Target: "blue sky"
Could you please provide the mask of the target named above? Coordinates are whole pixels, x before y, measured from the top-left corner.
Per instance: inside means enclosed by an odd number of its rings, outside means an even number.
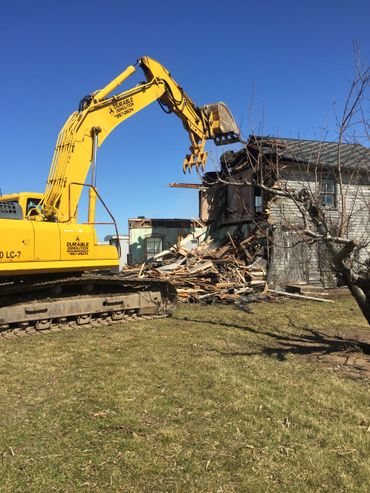
[[[81,97],[103,86],[140,56],[149,55],[162,63],[196,103],[201,105],[222,100],[229,105],[245,136],[250,133],[252,124],[256,132],[311,139],[322,135],[323,129],[327,130],[329,139],[335,138],[332,104],[343,102],[354,68],[353,40],[358,41],[363,61],[370,60],[370,4],[369,0],[255,1],[144,1],[33,1],[2,1],[0,22],[1,72],[0,83],[1,105],[0,186],[3,193],[44,190],[58,132],[71,112],[75,110]],[[149,217],[196,217],[198,213],[197,192],[171,189],[166,185],[173,181],[198,181],[197,175],[182,175],[182,162],[188,147],[187,136],[175,115],[165,115],[155,103],[114,130],[98,154],[98,188],[118,220],[120,232],[127,231],[127,218],[142,215]],[[222,150],[209,143],[209,170],[213,169]],[[144,78],[139,72],[125,83],[124,88],[131,87]]]

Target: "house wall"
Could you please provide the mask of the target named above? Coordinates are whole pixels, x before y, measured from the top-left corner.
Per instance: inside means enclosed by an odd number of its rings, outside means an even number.
[[[290,199],[281,197],[275,197],[268,203],[269,215],[269,222],[274,225],[272,259],[269,271],[269,280],[272,285],[283,287],[288,283],[297,282],[316,284],[320,283],[327,287],[334,285],[335,283],[328,264],[323,246],[318,244],[308,245],[300,240],[299,230],[304,225],[298,209]],[[348,237],[363,242],[370,242],[370,185],[359,176],[353,176],[346,174],[343,181],[343,192],[345,215],[349,217],[348,228]],[[281,178],[287,182],[287,188],[294,190],[300,190],[304,187],[314,190],[317,185],[317,180],[314,171],[309,171],[305,169],[294,168],[286,169]],[[338,224],[341,214],[342,208],[339,185],[336,184],[337,207],[332,209],[328,208],[328,216],[334,225]],[[363,262],[370,253],[370,245],[362,251],[358,259]]]
[[[230,179],[230,184],[212,186],[206,190],[200,191],[200,218],[205,223],[215,222],[220,226],[231,225],[240,222],[250,221],[254,214],[254,194],[253,187],[249,185],[240,185],[241,183],[250,182],[252,177],[252,170],[244,170],[237,173],[234,173]]]
[[[125,265],[127,265],[128,261],[129,251],[129,236],[127,235],[119,235],[118,239],[116,235],[109,235],[105,237],[105,241],[106,241],[110,242],[108,243],[117,247],[119,241],[121,255],[120,258],[120,262],[119,267],[120,271],[122,270]]]
[[[169,220],[168,224],[163,220],[163,225],[137,224],[131,224],[129,219],[129,264],[133,265],[134,264],[146,261],[146,238],[162,238],[162,250],[165,250],[176,244],[180,239],[185,237],[191,233],[196,233],[200,228],[196,228],[190,220],[177,225]],[[194,237],[194,244],[197,245],[198,241],[195,234]]]
[[[199,216],[202,222],[206,224],[212,222],[219,222],[224,213],[226,196],[226,186],[214,186],[204,190],[199,191]]]
[[[251,182],[251,170],[247,170],[233,174],[232,183],[236,183],[227,186],[226,193],[226,208],[223,220],[224,225],[242,221],[247,221],[254,217],[255,212],[254,207],[254,198],[253,187],[249,185],[237,185],[237,183]]]

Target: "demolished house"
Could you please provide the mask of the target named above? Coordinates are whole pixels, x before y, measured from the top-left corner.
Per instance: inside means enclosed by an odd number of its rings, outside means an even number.
[[[243,238],[264,237],[264,256],[268,263],[268,281],[270,286],[283,288],[296,284],[316,285],[326,288],[335,286],[336,282],[330,270],[324,249],[320,243],[307,244],[299,233],[303,228],[302,216],[292,200],[261,189],[252,183],[267,183],[272,190],[283,182],[286,190],[312,189],[335,225],[338,220],[343,206],[350,215],[348,238],[370,240],[370,151],[361,145],[314,141],[256,136],[251,136],[243,149],[237,152],[227,152],[221,158],[221,170],[204,174],[203,184],[206,188],[200,191],[200,219],[210,227],[210,234],[217,238],[225,237],[226,233],[237,234]],[[338,159],[341,165],[342,183],[338,183],[337,173]],[[363,250],[364,260],[368,253]],[[260,172],[264,176],[255,176]]]
[[[334,169],[337,165],[339,151],[342,169],[341,197],[345,197],[345,207],[352,212],[349,237],[358,238],[368,235],[370,245],[370,186],[369,173],[370,167],[369,150],[362,146],[313,141],[251,136],[240,151],[228,151],[222,155],[219,170],[205,173],[200,184],[170,184],[177,188],[199,189],[200,220],[181,231],[188,234],[171,240],[163,252],[163,241],[157,251],[150,251],[150,258],[143,256],[126,274],[132,277],[150,277],[169,280],[177,287],[180,300],[188,302],[223,302],[234,303],[241,299],[248,300],[266,298],[273,289],[295,291],[298,286],[301,293],[306,293],[302,288],[320,290],[337,286],[320,243],[302,241],[300,234],[303,224],[299,210],[291,199],[273,193],[283,182],[285,190],[301,190],[305,188],[313,190],[329,214],[333,223],[337,222],[343,204],[339,199],[339,187]],[[138,224],[136,234],[143,238],[143,223]],[[147,238],[158,236],[149,228]],[[269,187],[261,187],[255,184],[267,183]],[[138,241],[144,251],[145,243]],[[136,226],[132,224],[130,228],[134,231]]]

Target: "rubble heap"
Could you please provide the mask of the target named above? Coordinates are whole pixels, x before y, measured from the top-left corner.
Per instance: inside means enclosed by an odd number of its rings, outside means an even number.
[[[267,274],[267,256],[266,235],[258,231],[244,240],[238,238],[237,233],[232,236],[228,233],[226,238],[222,241],[209,241],[201,243],[197,248],[189,250],[184,247],[187,243],[187,237],[178,245],[155,256],[146,263],[124,269],[123,274],[129,278],[150,278],[163,279],[171,282],[177,289],[180,302],[192,303],[197,302],[210,303],[214,302],[233,303],[242,297],[249,296],[255,292],[267,292],[266,280]]]

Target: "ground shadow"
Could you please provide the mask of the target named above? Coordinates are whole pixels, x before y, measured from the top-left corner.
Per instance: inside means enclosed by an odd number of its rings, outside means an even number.
[[[216,348],[206,348],[211,352],[215,352],[224,357],[243,356],[253,356],[259,354],[265,354],[280,361],[286,361],[290,355],[296,355],[316,361],[327,366],[346,369],[360,377],[370,378],[370,335],[363,331],[353,328],[336,329],[333,333],[318,330],[307,325],[300,325],[287,315],[288,326],[293,329],[292,334],[286,333],[288,328],[284,328],[285,334],[279,333],[278,327],[276,332],[253,327],[248,324],[231,323],[215,320],[204,320],[187,317],[177,320],[188,321],[194,323],[215,325],[251,333],[262,336],[264,340],[257,351],[223,351]]]

